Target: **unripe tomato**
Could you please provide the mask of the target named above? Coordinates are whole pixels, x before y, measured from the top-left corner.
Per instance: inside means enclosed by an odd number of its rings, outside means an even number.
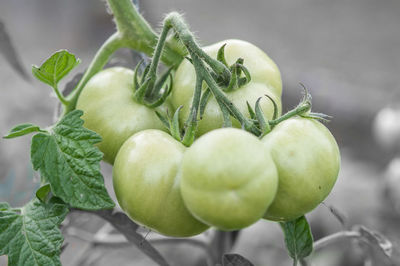
[[[138,103],[133,98],[133,71],[129,69],[121,67],[113,67],[102,71],[92,77],[83,90],[78,100],[76,108],[84,111],[83,119],[85,127],[98,133],[102,137],[102,141],[99,145],[99,149],[104,153],[104,160],[112,164],[119,149],[124,142],[132,135],[137,132],[147,129],[157,129],[164,130],[165,128],[155,113],[155,110]],[[163,111],[166,108],[165,105],[159,108]]]
[[[178,171],[180,167],[185,147],[165,132],[157,130],[144,130],[130,137],[122,146],[116,158],[113,169],[113,184],[116,196],[121,207],[127,214],[134,221],[167,236],[184,237],[198,234],[206,230],[208,226],[195,219],[189,212],[184,205],[180,192],[180,183],[178,177]]]
[[[279,115],[281,111],[281,105],[282,83],[279,69],[276,65],[264,52],[254,45],[244,41],[238,40],[227,40],[203,48],[205,52],[214,58],[216,58],[220,47],[225,43],[225,55],[228,65],[235,63],[238,58],[244,58],[244,65],[249,71],[251,75],[251,81],[247,84],[237,89],[230,92],[226,92],[226,96],[236,105],[240,112],[249,117],[246,101],[253,107],[259,97],[263,97],[260,103],[262,109],[268,118],[271,119],[273,114],[273,105],[270,100],[264,96],[268,95],[277,103]],[[171,95],[171,102],[175,109],[183,105],[181,113],[181,122],[185,122],[188,117],[193,96],[196,77],[193,65],[187,60],[184,60],[179,66],[174,76],[173,89]],[[221,127],[223,122],[223,117],[219,106],[214,97],[212,97],[207,104],[203,118],[199,121],[197,133],[199,136],[207,132]],[[231,119],[235,127],[240,127],[240,125],[235,119]]]
[[[231,128],[224,128],[212,131],[202,136],[190,146],[184,155],[181,172],[181,192],[186,206],[195,217],[207,224],[223,230],[235,230],[246,227],[260,219],[265,213],[275,196],[278,184],[276,167],[270,156],[257,137],[243,130]]]
[[[269,150],[278,170],[279,183],[277,195],[267,212],[265,216],[266,219],[278,221],[286,221],[294,219],[312,210],[326,198],[335,184],[340,168],[340,155],[338,146],[334,138],[328,129],[322,124],[315,120],[298,117],[294,117],[280,123],[267,135],[262,140],[267,150]]]

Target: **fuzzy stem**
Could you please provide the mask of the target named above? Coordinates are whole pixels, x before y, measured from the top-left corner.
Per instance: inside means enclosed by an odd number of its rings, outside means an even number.
[[[150,91],[146,94],[151,96],[155,93],[157,93],[158,92],[154,90],[154,84],[156,80],[157,69],[163,49],[164,48],[167,36],[170,29],[169,27],[163,27],[162,31],[159,38],[158,39],[156,47],[152,58],[148,75],[151,79],[151,83],[153,83],[149,86],[150,90]]]
[[[202,88],[203,77],[202,76],[197,74],[196,77],[195,91],[194,91],[192,103],[190,109],[190,113],[185,124],[186,124],[186,131],[182,142],[187,146],[191,145],[194,139],[194,136],[197,125],[197,115],[199,111],[200,102],[201,98]],[[193,61],[194,67],[198,69],[200,66],[201,61],[200,60],[197,56],[197,55],[192,52],[191,51],[191,56]]]
[[[153,30],[148,23],[138,11],[133,4],[131,0],[107,0],[111,10],[114,15],[118,31],[121,35],[125,43],[124,47],[126,47],[146,53],[147,55],[151,55],[157,42],[157,35]],[[181,61],[186,53],[182,48],[171,41],[172,42],[167,42],[162,60],[168,65],[178,65]]]
[[[278,124],[283,121],[288,119],[294,116],[302,114],[310,110],[311,108],[311,103],[307,101],[298,106],[294,109],[291,110],[285,114],[278,118],[274,120],[272,120],[268,122],[271,127],[272,127]]]
[[[167,15],[164,21],[165,25],[172,27],[179,36],[179,38],[182,42],[188,49],[189,53],[195,53],[198,57],[206,62],[217,74],[222,76],[229,81],[231,76],[230,71],[223,63],[213,58],[203,51],[196,42],[194,37],[180,14],[176,12],[172,12]]]
[[[231,75],[229,69],[221,62],[209,56],[199,47],[194,39],[194,37],[183,20],[180,14],[172,12],[164,19],[164,27],[172,27],[177,34],[179,38],[186,47],[192,58],[193,64],[195,68],[196,75],[206,82],[210,88],[220,106],[224,105],[229,112],[239,121],[246,130],[258,135],[260,134],[259,130],[256,127],[253,122],[246,118],[226,96],[220,89],[216,82],[202,61],[203,60],[218,74],[222,75],[229,80]],[[198,106],[197,102],[193,101],[191,108],[197,108]],[[189,117],[186,123],[192,123],[194,117]],[[196,109],[196,114],[198,113],[198,109]],[[194,111],[191,110],[192,115]],[[226,119],[225,115],[224,119]]]

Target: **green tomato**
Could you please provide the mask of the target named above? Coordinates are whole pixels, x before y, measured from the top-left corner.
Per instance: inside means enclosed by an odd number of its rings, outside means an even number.
[[[181,172],[181,192],[186,206],[195,217],[207,224],[223,230],[237,230],[248,226],[262,218],[275,196],[278,184],[277,171],[272,159],[257,137],[243,130],[231,128],[225,128],[212,131],[202,136],[189,147],[183,157]]]
[[[282,83],[279,69],[276,65],[264,52],[254,45],[244,41],[238,40],[227,40],[203,48],[206,53],[215,58],[220,47],[225,43],[225,55],[228,65],[235,63],[238,58],[244,58],[244,67],[247,67],[251,75],[251,81],[247,84],[238,89],[226,93],[226,96],[236,105],[240,112],[249,117],[246,101],[254,108],[256,100],[260,97],[264,97],[260,102],[261,108],[270,120],[273,115],[273,105],[270,100],[264,96],[269,95],[276,103],[278,107],[278,116],[281,112],[281,105]],[[196,77],[194,68],[188,60],[184,60],[179,66],[174,76],[173,89],[171,95],[171,102],[175,109],[183,105],[181,113],[181,122],[185,122],[189,114],[192,101]],[[214,97],[212,97],[207,104],[202,120],[199,121],[197,135],[199,136],[207,132],[221,127],[223,122],[223,117],[219,106]],[[232,122],[235,127],[241,127],[237,120],[232,119]]]
[[[122,67],[113,67],[100,72],[90,79],[82,91],[78,100],[76,108],[84,111],[83,119],[85,127],[98,133],[102,137],[102,141],[99,145],[99,149],[104,153],[104,160],[112,164],[119,149],[128,138],[135,133],[147,129],[157,129],[164,130],[165,128],[162,123],[156,115],[155,110],[136,102],[133,98],[133,71]],[[163,105],[158,111],[165,112],[166,105]]]
[[[266,219],[277,221],[288,221],[296,218],[312,210],[320,204],[328,195],[332,189],[336,181],[340,167],[340,155],[338,146],[334,138],[328,129],[322,124],[315,120],[298,117],[294,117],[280,123],[267,135],[262,140],[267,150],[269,150],[278,170],[279,182],[278,191],[275,199],[268,210],[265,216]]]
[[[113,169],[113,184],[116,196],[121,207],[127,214],[134,221],[167,236],[182,237],[190,236],[198,234],[206,230],[208,226],[202,223],[193,217],[186,208],[183,202],[180,192],[180,184],[178,176],[178,171],[180,167],[184,152],[186,148],[179,142],[163,131],[155,130],[144,130],[130,137],[122,146],[116,157]]]

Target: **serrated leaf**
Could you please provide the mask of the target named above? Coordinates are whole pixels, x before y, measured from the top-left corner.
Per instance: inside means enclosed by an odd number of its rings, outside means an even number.
[[[16,50],[6,29],[4,24],[1,20],[0,23],[0,51],[5,57],[8,62],[24,79],[28,80],[30,79],[25,70]]]
[[[32,72],[35,77],[39,80],[49,85],[54,88],[56,88],[59,81],[64,77],[74,68],[80,63],[80,59],[76,59],[75,55],[72,54],[65,50],[62,50],[55,53],[43,63],[40,67],[32,66]]]
[[[296,261],[306,257],[312,253],[313,247],[313,239],[310,227],[305,217],[303,216],[292,221],[279,223],[280,224],[285,236],[285,242],[289,255]]]
[[[17,137],[25,135],[33,132],[37,132],[41,131],[40,127],[29,123],[25,123],[27,124],[21,124],[16,126],[9,131],[9,132],[4,138],[8,139]]]
[[[238,254],[224,254],[223,257],[223,266],[253,266],[253,264],[248,260],[242,256]]]
[[[9,266],[20,265],[28,266],[57,265],[61,265],[60,258],[60,249],[63,242],[63,236],[58,228],[68,212],[67,205],[56,199],[52,200],[48,203],[42,203],[38,199],[34,199],[23,207],[20,214],[8,208],[0,210],[0,255],[8,255],[8,260]]]
[[[101,138],[98,134],[83,127],[83,120],[79,118],[84,113],[80,110],[74,110],[68,114],[57,123],[50,133],[40,133],[34,136],[32,140],[31,151],[31,159],[34,170],[39,170],[42,181],[50,184],[52,193],[73,207],[89,210],[95,210],[114,207],[114,203],[108,194],[104,184],[104,180],[100,170],[100,162],[103,155],[94,144],[100,142]]]

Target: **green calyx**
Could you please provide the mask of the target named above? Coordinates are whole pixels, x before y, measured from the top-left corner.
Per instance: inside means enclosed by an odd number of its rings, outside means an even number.
[[[221,76],[218,76],[213,73],[214,78],[224,91],[227,92],[237,89],[247,84],[251,81],[251,76],[248,70],[244,65],[244,59],[238,58],[235,63],[230,66],[229,67],[227,63],[225,57],[225,49],[226,43],[218,50],[217,60],[224,64],[225,66],[229,68],[231,74],[230,78],[227,83]],[[241,77],[243,72],[244,76],[245,77]]]
[[[146,66],[140,78],[138,73],[143,62],[143,60],[139,62],[134,71],[133,84],[134,93],[133,97],[135,101],[149,107],[154,108],[159,106],[164,103],[167,97],[171,93],[173,79],[171,73],[173,68],[170,68],[161,75],[158,80],[155,73],[150,73],[150,68],[151,64]]]
[[[279,117],[277,117],[278,110],[276,102],[269,96],[265,95],[273,103],[274,109],[273,119],[268,121],[267,117],[263,114],[260,104],[261,96],[256,102],[254,110],[247,101],[247,105],[250,117],[256,127],[260,133],[256,134],[261,138],[270,132],[275,126],[284,121],[292,117],[296,116],[328,122],[331,117],[327,114],[311,112],[312,104],[312,98],[306,87],[302,83],[301,85],[304,91],[304,96],[300,102],[295,108],[291,110]]]

